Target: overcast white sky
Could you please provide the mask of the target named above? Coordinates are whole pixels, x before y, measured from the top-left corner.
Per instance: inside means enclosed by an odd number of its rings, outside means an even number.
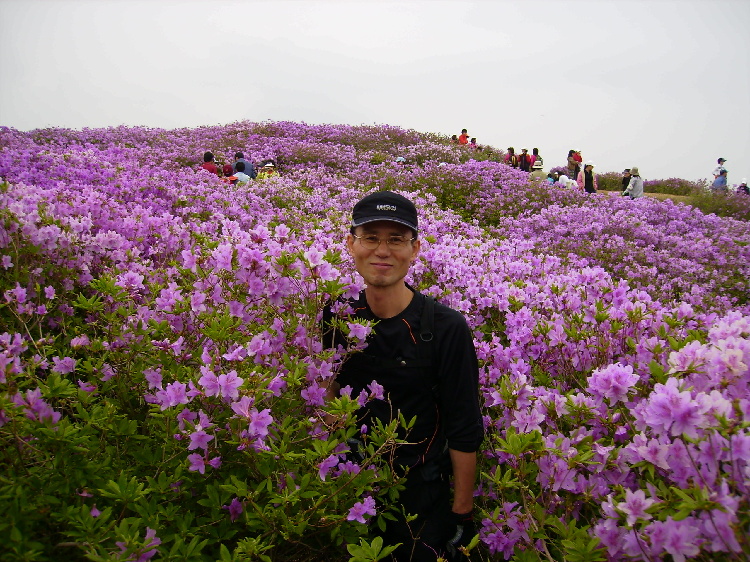
[[[240,120],[288,120],[312,123],[389,124],[433,133],[458,134],[463,127],[480,142],[506,148],[539,147],[547,168],[564,163],[569,148],[581,149],[585,160],[593,160],[599,173],[638,165],[644,178],[708,178],[719,156],[726,158],[730,184],[750,175],[750,0],[544,0],[422,1],[292,0],[250,1],[0,0],[0,124],[23,130],[53,126],[76,128],[126,124],[170,128],[229,123]]]

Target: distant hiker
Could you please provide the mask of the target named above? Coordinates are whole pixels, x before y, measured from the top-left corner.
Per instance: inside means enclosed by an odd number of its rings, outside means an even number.
[[[522,171],[529,172],[531,171],[531,167],[532,163],[531,157],[528,153],[528,148],[522,148],[522,152],[518,159],[519,163],[519,167]]]
[[[644,189],[643,180],[640,176],[639,171],[637,167],[630,167],[630,173],[631,177],[627,188],[624,190],[623,195],[629,196],[632,199],[641,198],[644,194]]]
[[[593,161],[588,161],[584,167],[579,173],[577,177],[577,183],[579,188],[587,193],[596,193],[598,189],[597,178],[593,171],[594,165]]]
[[[510,166],[514,168],[518,168],[519,163],[518,156],[516,156],[513,147],[508,147],[506,156],[505,157],[505,163]]]
[[[567,161],[567,176],[571,178],[576,178],[578,173],[579,169],[578,162],[574,156],[576,152],[574,149],[570,149],[568,154]]]
[[[622,183],[622,188],[623,192],[626,190],[630,182],[631,176],[631,170],[626,168],[623,172]]]
[[[252,163],[246,160],[242,152],[238,152],[235,154],[234,171],[237,171],[237,164],[241,162],[244,163],[244,173],[249,176],[250,179],[254,179],[257,177],[257,173]]]
[[[472,137],[470,141],[469,146],[475,149],[475,150],[479,150],[479,146],[477,145],[476,138]]]
[[[727,160],[723,158],[719,158],[717,161],[718,165],[717,166],[713,171],[714,180],[718,179],[718,178],[721,174],[722,170],[726,171],[726,168],[724,168],[724,164]]]
[[[458,143],[461,145],[467,145],[469,141],[469,137],[467,133],[467,129],[462,129],[461,134],[458,138]]]
[[[533,148],[531,158],[532,163],[531,167],[532,171],[543,171],[543,160],[539,153],[539,148]]]
[[[728,192],[727,173],[728,173],[726,169],[722,168],[719,174],[711,185],[711,189],[715,192]]]
[[[455,134],[451,136],[451,142],[455,144],[458,144],[458,138]]]
[[[549,184],[554,184],[558,181],[559,177],[559,173],[552,171],[547,174],[546,181]]]
[[[740,184],[737,188],[737,192],[741,194],[750,195],[750,189],[747,184],[747,179],[743,178]]]
[[[209,151],[204,153],[203,159],[204,161],[199,168],[205,170],[218,176],[218,169],[214,161],[214,155]]]

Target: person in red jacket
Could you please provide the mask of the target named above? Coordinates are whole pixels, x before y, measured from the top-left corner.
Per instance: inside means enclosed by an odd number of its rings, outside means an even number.
[[[469,137],[467,131],[467,129],[462,129],[461,134],[458,139],[458,143],[461,145],[467,145],[469,141]]]
[[[522,148],[522,152],[518,159],[519,163],[519,167],[522,171],[529,172],[531,171],[532,160],[529,154],[527,148]]]
[[[218,169],[214,161],[214,155],[209,151],[205,152],[203,157],[204,161],[200,168],[208,171],[211,173],[218,175]]]

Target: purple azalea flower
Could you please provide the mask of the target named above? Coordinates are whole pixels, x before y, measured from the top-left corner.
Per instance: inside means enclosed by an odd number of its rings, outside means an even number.
[[[210,435],[203,431],[200,430],[190,434],[190,443],[187,450],[193,450],[199,448],[203,449],[204,451],[208,451],[208,445],[210,441],[214,439],[214,436]]]
[[[189,471],[196,471],[201,474],[205,474],[205,464],[204,457],[197,453],[193,453],[187,457],[189,463]]]
[[[347,515],[347,521],[356,521],[363,524],[367,522],[364,516],[374,516],[376,513],[376,506],[374,498],[368,497],[362,502],[357,502],[349,511]]]
[[[241,501],[236,497],[234,497],[229,505],[222,506],[222,509],[228,510],[230,515],[230,521],[235,522],[243,512],[243,505]]]
[[[70,357],[66,357],[62,358],[56,356],[52,358],[53,363],[52,372],[63,374],[68,374],[74,371],[76,364],[76,360]]]
[[[268,428],[273,421],[273,418],[270,413],[271,410],[267,408],[259,412],[254,407],[250,413],[249,431],[252,436],[263,439],[268,435]]]
[[[645,510],[655,503],[655,500],[646,497],[644,491],[639,489],[634,492],[630,490],[626,490],[625,501],[617,504],[617,509],[626,514],[626,524],[632,527],[638,519],[648,520],[652,519],[652,515],[648,514]]]
[[[319,468],[319,476],[322,481],[325,481],[329,471],[339,463],[339,459],[338,455],[331,455],[320,463]]]

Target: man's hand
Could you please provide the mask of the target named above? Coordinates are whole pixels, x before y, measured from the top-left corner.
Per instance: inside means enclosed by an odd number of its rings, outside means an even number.
[[[476,526],[474,522],[473,511],[465,514],[458,514],[452,511],[452,522],[450,528],[454,533],[452,537],[449,537],[446,547],[447,552],[450,561],[459,561],[465,559],[459,547],[464,547],[469,544],[476,534]]]

